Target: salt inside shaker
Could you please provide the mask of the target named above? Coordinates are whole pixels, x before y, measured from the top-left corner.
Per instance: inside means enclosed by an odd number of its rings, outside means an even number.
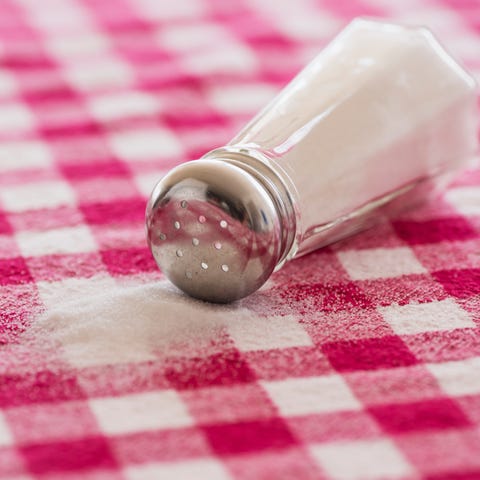
[[[193,297],[214,302],[230,302],[254,292],[285,262],[365,228],[380,216],[406,208],[445,184],[451,174],[470,161],[477,150],[476,99],[475,82],[450,56],[427,29],[407,27],[364,19],[355,19],[228,144],[208,153],[200,159],[177,166],[156,185],[147,206],[146,221],[148,243],[157,264],[175,285]]]

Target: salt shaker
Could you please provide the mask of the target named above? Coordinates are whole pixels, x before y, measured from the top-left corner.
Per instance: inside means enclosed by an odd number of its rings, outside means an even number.
[[[146,221],[148,243],[158,266],[175,285],[193,297],[214,302],[230,302],[254,292],[285,262],[365,228],[381,216],[406,208],[445,184],[451,174],[472,160],[477,148],[475,81],[450,56],[427,29],[407,27],[364,19],[355,19],[228,144],[205,154],[201,159],[183,164],[173,169],[156,185],[147,206]]]

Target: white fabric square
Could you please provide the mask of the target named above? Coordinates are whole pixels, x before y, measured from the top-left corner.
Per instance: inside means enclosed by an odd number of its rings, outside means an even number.
[[[458,29],[462,27],[460,18],[455,15],[452,15],[450,10],[444,9],[440,9],[433,5],[421,5],[415,0],[403,0],[402,3],[389,3],[389,10],[395,17],[403,21],[408,22],[418,21],[422,23],[427,22],[434,32],[441,32],[455,36]],[[369,4],[381,8],[385,6],[385,0],[369,0]]]
[[[308,334],[298,321],[294,316],[283,316],[259,317],[250,314],[247,318],[240,319],[229,322],[227,327],[229,335],[231,336],[239,350],[247,351],[277,349],[300,346],[311,346],[312,342]]]
[[[462,215],[480,215],[480,187],[470,186],[472,187],[461,187],[452,189],[446,192],[445,196],[448,202],[452,204]]]
[[[477,35],[469,35],[467,31],[465,32],[462,31],[462,27],[461,24],[459,30],[463,32],[461,36],[457,34],[451,35],[452,31],[450,30],[450,34],[448,39],[449,51],[457,58],[461,58],[469,62],[477,58],[480,47],[480,42]],[[446,38],[443,35],[442,38]]]
[[[51,36],[55,33],[71,33],[77,31],[85,31],[86,28],[93,28],[91,20],[86,9],[82,7],[79,3],[72,0],[45,0],[41,2],[35,2],[35,0],[21,0],[24,6],[28,15],[28,21]]]
[[[0,190],[0,199],[5,209],[12,212],[17,212],[70,205],[75,205],[76,201],[74,192],[66,182],[56,181],[41,182],[2,187]]]
[[[225,113],[232,114],[253,114],[266,105],[274,96],[278,90],[266,84],[253,84],[251,85],[221,86],[215,87],[210,91],[210,95],[212,103],[216,108]]]
[[[148,20],[157,19],[166,24],[173,20],[194,18],[198,21],[204,12],[204,6],[202,0],[176,0],[171,2],[154,0],[136,0],[136,7],[142,12]]]
[[[11,171],[16,169],[37,168],[44,168],[50,166],[52,159],[52,155],[45,143],[33,141],[24,141],[22,142],[4,142],[0,143],[0,171]]]
[[[341,251],[337,253],[338,258],[350,276],[354,280],[363,280],[395,277],[405,275],[426,273],[425,269],[415,256],[411,249],[407,247],[398,247],[396,248],[385,248]]]
[[[257,59],[249,49],[244,45],[231,41],[220,49],[212,47],[208,49],[193,52],[188,55],[185,55],[181,63],[186,70],[197,75],[210,75],[223,73],[234,74],[232,73],[250,74],[255,72],[258,67]]]
[[[458,328],[464,328],[475,327],[475,323],[470,318],[467,312],[460,307],[453,299],[448,298],[444,300],[429,303],[400,305],[391,305],[387,307],[379,307],[378,310],[383,317],[397,334],[414,334],[432,331],[446,331]]]
[[[176,137],[166,129],[154,128],[148,129],[127,131],[114,134],[109,137],[114,152],[121,158],[130,161],[138,161],[172,157],[177,158],[182,154],[182,148]]]
[[[119,397],[100,398],[90,399],[89,404],[103,432],[107,434],[121,434],[153,430],[186,427],[195,424],[187,411],[180,396],[173,390],[149,392]]]
[[[201,459],[199,460],[189,460],[176,463],[152,463],[128,467],[125,471],[126,478],[129,480],[191,480],[195,479],[216,480],[231,480],[231,477],[221,463],[212,459]]]
[[[13,438],[7,423],[6,418],[5,420],[4,415],[1,411],[0,414],[0,447],[9,446],[14,444]]]
[[[14,78],[11,74],[4,70],[0,70],[0,98],[5,98],[9,97],[17,91],[17,84]]]
[[[97,250],[97,245],[88,227],[84,226],[78,226],[40,231],[21,231],[15,236],[21,252],[24,256],[37,256],[53,254],[69,254],[85,252],[92,252]]]
[[[311,445],[310,450],[312,455],[327,473],[329,478],[343,480],[354,480],[369,479],[367,480],[400,478],[413,474],[412,469],[401,453],[390,440],[382,439],[378,440],[370,440]]]
[[[184,24],[175,24],[160,28],[156,36],[156,38],[161,47],[181,52],[193,50],[197,50],[212,45],[216,45],[220,42],[224,43],[228,38],[228,34],[226,30],[219,25],[205,22],[206,23]]]
[[[277,381],[262,382],[263,386],[270,396],[282,415],[289,416],[305,415],[321,413],[335,412],[345,410],[358,410],[363,407],[356,398],[344,380],[338,375],[327,375],[329,376],[295,378]]]
[[[133,81],[133,72],[127,63],[119,60],[108,58],[93,64],[91,62],[87,65],[81,62],[73,64],[66,70],[66,74],[72,84],[76,87],[84,91],[92,91],[109,88],[126,86],[130,86]]]
[[[300,15],[293,13],[288,17],[284,15],[279,20],[279,28],[290,36],[301,40],[305,42],[312,41],[322,41],[334,35],[342,27],[342,22],[339,18],[332,15],[325,9],[320,16],[317,11],[313,11],[311,15],[304,13]],[[303,10],[298,5],[298,12]]]
[[[28,108],[22,104],[18,103],[11,104],[3,104],[0,109],[0,132],[1,134],[32,130],[34,128],[36,123],[34,117]]]
[[[167,170],[156,170],[158,171],[153,171],[136,175],[134,178],[135,183],[140,191],[145,197],[149,197],[152,192],[154,187],[161,179],[167,172]]]
[[[262,2],[257,2],[254,0],[249,0],[256,10],[261,9],[266,17],[273,20],[278,29],[288,34],[289,37],[294,37],[305,41],[324,40],[336,34],[342,25],[342,20],[325,9],[320,14],[311,0],[297,0],[293,2],[290,0],[262,0]]]
[[[58,36],[47,40],[47,47],[52,54],[59,58],[64,62],[72,63],[76,61],[80,58],[90,58],[93,56],[98,56],[102,53],[107,53],[110,46],[109,38],[98,33],[87,32],[89,33],[83,33],[70,36],[63,35],[59,37]]]
[[[456,396],[480,394],[480,356],[468,359],[427,365],[428,370],[433,374],[444,391],[449,395]]]
[[[91,98],[89,102],[90,109],[95,117],[101,121],[112,121],[119,120],[131,117],[142,116],[150,116],[156,114],[160,108],[158,99],[151,95],[143,92],[135,91],[114,93],[96,96]]]

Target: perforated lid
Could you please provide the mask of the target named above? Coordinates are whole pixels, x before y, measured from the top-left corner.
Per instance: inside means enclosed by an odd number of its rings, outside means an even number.
[[[277,264],[281,255],[281,221],[274,202],[267,191],[257,179],[238,166],[217,160],[198,160],[181,165],[170,172],[156,185],[147,207],[146,220],[148,243],[158,266],[175,285],[191,296],[207,301],[223,303],[239,299],[258,289],[268,278]]]

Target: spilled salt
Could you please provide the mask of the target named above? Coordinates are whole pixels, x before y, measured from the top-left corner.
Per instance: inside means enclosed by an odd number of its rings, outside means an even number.
[[[240,305],[228,306],[209,304],[188,297],[166,282],[160,282],[130,285],[109,284],[91,288],[95,283],[90,281],[89,290],[80,282],[65,293],[56,295],[44,285],[43,296],[53,295],[51,303],[31,327],[28,334],[31,339],[48,341],[59,347],[66,360],[75,367],[82,367],[96,365],[147,361],[163,357],[207,355],[220,350],[230,341],[225,333],[226,322],[247,320],[252,314],[251,310]]]

